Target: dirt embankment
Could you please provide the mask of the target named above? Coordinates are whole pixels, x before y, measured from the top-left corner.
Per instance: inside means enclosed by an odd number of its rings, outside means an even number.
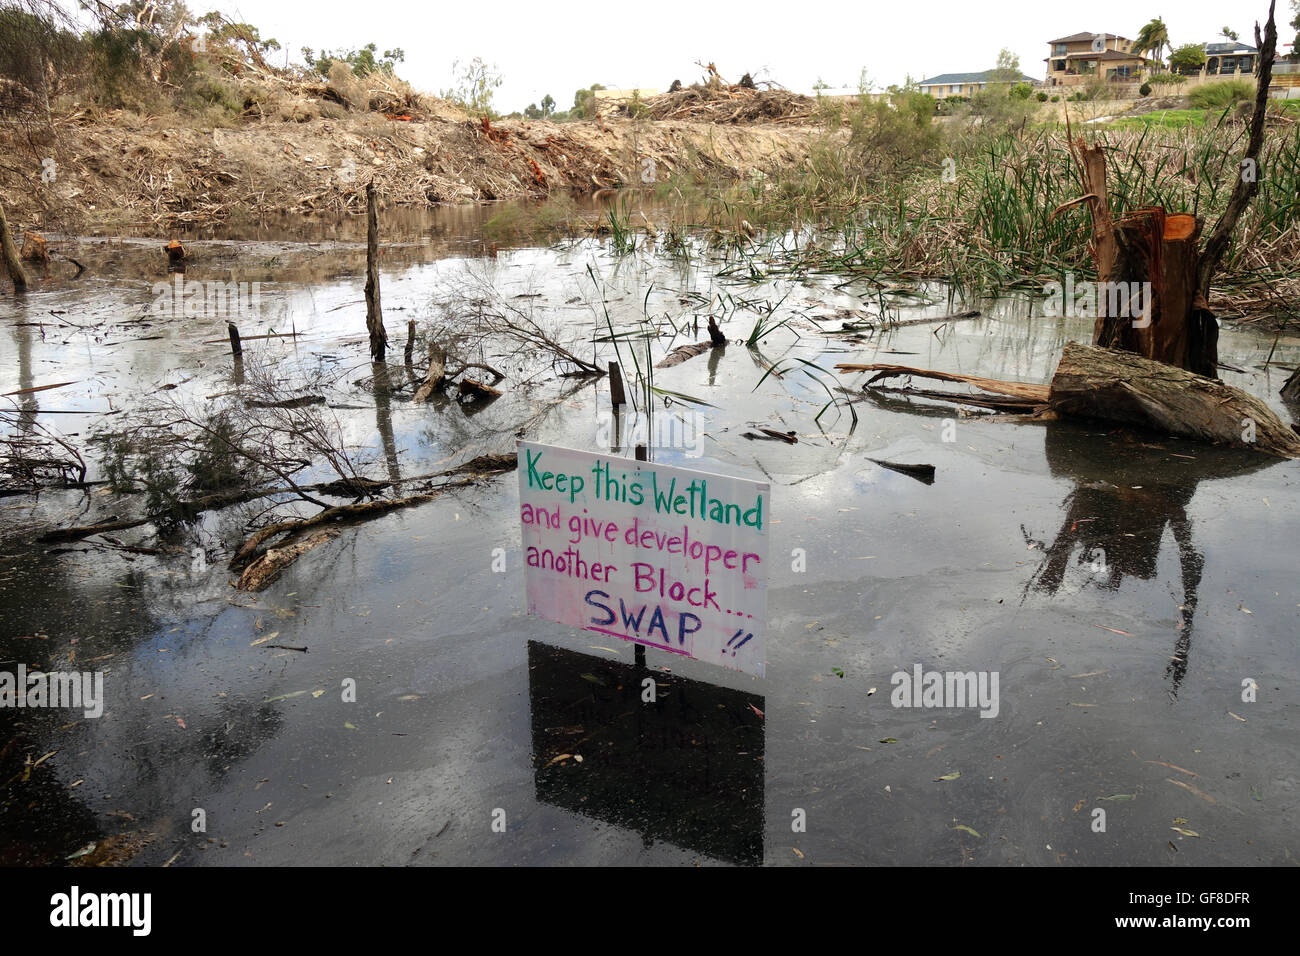
[[[406,121],[370,111],[331,115],[311,109],[310,103],[291,120],[266,118],[227,128],[195,128],[164,118],[144,118],[122,113],[58,120],[39,146],[12,127],[0,127],[0,148],[21,149],[43,163],[48,151],[53,175],[0,178],[0,193],[11,218],[25,229],[67,227],[73,224],[124,222],[170,225],[201,224],[285,214],[335,214],[364,211],[364,185],[374,178],[387,203],[411,205],[467,202],[658,183],[674,178],[739,178],[802,163],[818,130],[809,122],[710,123],[692,119],[664,121],[612,117],[591,122],[505,121],[491,124],[447,108]]]

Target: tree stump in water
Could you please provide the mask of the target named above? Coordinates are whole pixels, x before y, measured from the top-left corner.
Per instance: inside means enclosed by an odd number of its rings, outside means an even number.
[[[1201,221],[1187,213],[1168,213],[1161,207],[1145,207],[1115,220],[1109,208],[1103,147],[1077,144],[1075,148],[1085,189],[1093,214],[1093,238],[1090,248],[1097,272],[1096,313],[1093,343],[1096,347],[1121,349],[1211,378],[1217,375],[1218,324],[1197,292]]]
[[[0,256],[13,283],[15,292],[22,292],[28,287],[28,277],[23,267],[6,218],[2,207],[0,207]]]
[[[24,232],[24,243],[21,253],[22,260],[48,265],[50,261],[50,256],[47,240],[37,232]]]
[[[1146,207],[1122,218],[1116,224],[1116,251],[1109,275],[1099,275],[1098,310],[1093,343],[1098,347],[1122,349],[1211,378],[1217,376],[1218,323],[1195,293],[1201,222],[1189,213],[1169,214],[1159,207]]]
[[[1106,167],[1103,146],[1087,146],[1080,138],[1071,143],[1085,194],[1056,210],[1087,202],[1092,214],[1093,239],[1090,247],[1098,278],[1098,317],[1094,334],[1094,346],[1121,349],[1210,378],[1217,377],[1218,324],[1208,309],[1211,281],[1230,244],[1236,224],[1259,188],[1257,169],[1264,139],[1269,89],[1277,35],[1272,4],[1262,36],[1257,23],[1254,36],[1260,52],[1254,108],[1250,118],[1249,138],[1227,206],[1203,245],[1199,245],[1201,222],[1189,213],[1169,214],[1159,207],[1139,208],[1116,221],[1112,215],[1106,184]],[[1146,292],[1142,312],[1135,319],[1130,308],[1121,308],[1140,290]]]

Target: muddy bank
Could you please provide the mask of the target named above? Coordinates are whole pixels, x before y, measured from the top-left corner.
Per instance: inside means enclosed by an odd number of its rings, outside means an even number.
[[[232,128],[195,128],[176,124],[176,118],[141,117],[121,112],[58,121],[33,144],[20,126],[0,126],[0,151],[33,152],[51,160],[43,175],[23,179],[9,170],[0,175],[0,196],[16,229],[85,228],[106,222],[155,223],[171,227],[232,221],[256,222],[267,217],[364,212],[364,184],[374,179],[386,204],[413,207],[564,193],[588,193],[629,184],[658,185],[672,180],[741,179],[761,171],[777,171],[803,162],[817,128],[790,124],[718,125],[703,122],[602,119],[595,122],[504,121],[492,124],[447,109],[418,121],[398,121],[373,111],[330,118],[310,109],[297,122],[269,119]]]

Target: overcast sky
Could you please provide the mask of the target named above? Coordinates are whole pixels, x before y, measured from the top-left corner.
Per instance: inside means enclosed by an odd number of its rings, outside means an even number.
[[[715,62],[724,79],[735,83],[744,72],[807,93],[819,79],[831,85],[856,87],[863,68],[876,88],[946,72],[992,69],[1003,46],[1019,56],[1023,73],[1042,79],[1050,39],[1082,31],[1115,33],[1132,38],[1151,17],[1163,16],[1173,43],[1212,42],[1226,25],[1239,33],[1243,42],[1253,43],[1253,21],[1268,16],[1265,0],[1221,2],[1182,0],[1160,4],[1129,0],[1094,0],[1070,13],[1068,4],[1015,0],[982,4],[964,0],[876,3],[829,0],[813,3],[726,2],[658,0],[566,4],[510,0],[444,3],[409,0],[219,0],[189,0],[196,13],[216,9],[260,27],[263,37],[274,37],[294,61],[301,61],[300,47],[352,48],[374,41],[380,49],[402,47],[406,59],[397,72],[420,89],[435,93],[451,84],[453,61],[479,57],[496,66],[504,79],[493,104],[500,113],[520,110],[549,92],[562,110],[571,106],[574,90],[598,82],[608,87],[666,88],[674,78],[688,84],[701,77],[695,61]],[[1283,25],[1292,17],[1289,0],[1280,0],[1278,18]],[[1282,26],[1279,42],[1289,42],[1295,34]]]

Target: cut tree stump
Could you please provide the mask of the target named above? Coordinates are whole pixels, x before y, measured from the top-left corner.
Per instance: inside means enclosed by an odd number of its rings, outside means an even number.
[[[1071,144],[1085,195],[1060,206],[1053,214],[1086,202],[1091,212],[1093,237],[1090,246],[1098,280],[1097,315],[1093,344],[1098,347],[1123,349],[1212,379],[1218,375],[1218,324],[1207,306],[1212,280],[1231,242],[1237,222],[1259,189],[1258,163],[1263,147],[1272,68],[1277,38],[1273,3],[1262,36],[1257,22],[1255,32],[1259,66],[1249,138],[1227,206],[1203,245],[1199,245],[1201,221],[1187,213],[1168,214],[1160,207],[1141,208],[1115,220],[1108,199],[1104,146],[1087,146],[1080,137]],[[1149,283],[1143,313],[1135,317],[1127,306],[1143,283]]]
[[[1090,248],[1097,274],[1094,346],[1121,349],[1211,378],[1217,375],[1218,324],[1197,293],[1201,221],[1187,213],[1168,213],[1161,207],[1143,207],[1115,221],[1109,207],[1103,146],[1087,146],[1079,139],[1073,147],[1092,214],[1093,236]]]
[[[24,232],[24,244],[20,255],[24,261],[36,262],[45,265],[50,264],[50,256],[47,240],[37,232]]]

